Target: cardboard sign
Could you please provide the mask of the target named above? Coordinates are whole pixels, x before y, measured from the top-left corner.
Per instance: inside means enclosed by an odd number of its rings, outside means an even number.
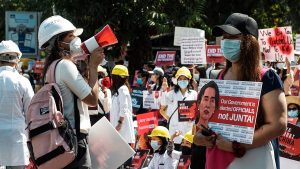
[[[205,31],[204,31],[200,29],[184,27],[175,27],[174,42],[174,46],[180,46],[181,44],[181,39],[184,37],[199,37],[204,38],[205,36]]]
[[[157,126],[158,126],[158,117],[157,112],[147,112],[149,113],[145,113],[137,115],[138,132],[138,135],[142,135],[142,134],[150,132],[154,128]]]
[[[189,168],[191,161],[191,156],[189,155],[182,155],[182,157],[181,155],[178,163],[177,168],[178,169],[189,169]]]
[[[294,61],[294,48],[292,34],[292,30],[291,26],[286,26],[288,27],[280,27],[265,29],[259,29],[259,35],[258,39],[260,47],[261,47],[261,52],[263,52],[265,56],[265,61],[278,62],[285,62],[285,58],[288,57],[289,61]]]
[[[285,133],[280,137],[279,136],[280,152],[280,156],[291,160],[298,161],[300,165],[300,127],[292,124],[288,123],[287,129]]]
[[[225,61],[225,59],[221,50],[221,49],[220,45],[207,45],[206,48],[206,59],[207,63],[224,63]]]
[[[145,162],[150,151],[151,150],[137,150],[135,155],[134,156],[132,160],[132,163],[130,167],[132,169],[141,169],[143,166]]]
[[[181,64],[206,64],[206,53],[205,44],[205,40],[204,38],[196,37],[185,37],[187,38],[182,38],[181,45]]]
[[[201,114],[201,109],[200,112],[200,120],[202,116],[207,116],[207,113],[210,113],[211,117],[208,121],[208,125],[214,132],[219,133],[224,137],[229,140],[247,144],[252,144],[255,127],[256,120],[262,86],[261,82],[240,81],[224,80],[200,79],[200,88],[207,83],[213,80],[217,85],[219,89],[219,108],[212,112],[208,112],[210,110],[206,110],[205,114]]]
[[[89,137],[88,141],[90,154],[92,163],[92,169],[108,169],[117,168],[120,166],[131,157],[136,153],[124,140],[111,124],[104,116],[96,123],[92,127],[89,132]]]
[[[160,101],[161,95],[161,91],[152,91],[152,93],[150,93],[146,90],[144,91],[143,92],[143,108],[148,109],[159,109],[160,107]]]
[[[155,62],[156,66],[171,66],[175,64],[175,59],[176,51],[157,51]]]
[[[139,110],[143,103],[143,90],[145,90],[145,88],[139,87],[133,87],[131,88],[132,90],[131,96],[133,112],[135,113],[136,112]]]
[[[178,121],[181,122],[188,121],[192,121],[196,118],[195,117],[197,110],[197,105],[196,100],[194,101],[178,101]]]

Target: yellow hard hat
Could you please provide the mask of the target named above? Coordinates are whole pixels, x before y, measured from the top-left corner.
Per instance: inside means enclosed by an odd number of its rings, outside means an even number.
[[[147,136],[152,137],[156,137],[154,136],[160,137],[164,137],[170,139],[170,135],[168,129],[166,127],[160,126],[156,126],[158,127],[155,127],[152,131],[150,135]]]
[[[188,68],[183,66],[182,68],[181,66],[180,70],[179,68],[175,76],[177,80],[181,75],[182,77],[182,75],[188,78],[189,79],[193,78],[192,77],[190,72]]]
[[[183,139],[187,140],[188,142],[193,143],[193,139],[194,135],[193,136],[192,131],[190,131],[185,134]]]
[[[128,70],[126,66],[122,65],[117,65],[113,68],[112,73],[112,75],[127,76],[129,76]]]

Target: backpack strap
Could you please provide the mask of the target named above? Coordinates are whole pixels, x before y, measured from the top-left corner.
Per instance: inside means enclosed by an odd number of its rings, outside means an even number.
[[[53,61],[48,68],[46,74],[45,78],[46,76],[46,78],[45,82],[48,83],[55,83],[55,71],[57,64],[63,59],[58,59],[54,61]]]

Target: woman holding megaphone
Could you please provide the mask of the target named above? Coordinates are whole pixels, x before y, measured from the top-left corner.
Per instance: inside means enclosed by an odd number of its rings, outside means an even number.
[[[45,50],[47,54],[45,62],[44,75],[45,75],[48,68],[53,62],[60,59],[56,66],[55,73],[55,81],[58,85],[62,95],[64,115],[70,122],[73,129],[75,129],[75,111],[80,115],[80,133],[75,133],[78,141],[78,154],[75,160],[65,168],[91,168],[91,163],[89,151],[86,139],[88,132],[91,127],[88,111],[88,106],[96,106],[98,98],[98,80],[97,67],[104,59],[104,50],[98,46],[91,52],[89,61],[88,62],[88,73],[87,82],[81,75],[74,63],[74,57],[81,53],[81,41],[78,36],[82,34],[83,29],[77,28],[68,20],[60,16],[56,15],[48,18],[42,22],[39,28],[38,34],[39,48]]]

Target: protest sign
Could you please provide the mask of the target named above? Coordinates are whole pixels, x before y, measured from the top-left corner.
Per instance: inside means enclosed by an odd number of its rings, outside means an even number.
[[[288,123],[286,132],[281,136],[279,138],[279,142],[280,146],[279,147],[280,152],[280,156],[285,158],[299,162],[300,165],[300,127],[292,124]]]
[[[149,113],[145,113],[137,115],[138,133],[138,135],[142,135],[142,134],[150,132],[154,128],[157,126],[158,126],[158,116],[157,112],[147,112]]]
[[[191,156],[189,155],[181,155],[177,166],[177,169],[189,169],[189,168],[191,161]]]
[[[174,42],[174,46],[180,46],[181,44],[181,39],[184,37],[199,37],[204,38],[205,36],[205,31],[204,31],[200,29],[184,27],[175,27]]]
[[[137,150],[136,153],[133,158],[132,161],[130,168],[133,169],[141,169],[143,166],[145,162],[150,151],[151,150]]]
[[[206,64],[206,55],[205,44],[205,40],[204,38],[196,37],[189,37],[185,38],[182,38],[181,45],[181,64]]]
[[[175,59],[176,51],[157,51],[155,62],[155,65],[158,66],[171,66],[175,64]]]
[[[104,117],[92,126],[89,132],[89,137],[88,142],[89,148],[92,164],[92,169],[108,169],[117,168],[120,166],[131,157],[135,154],[135,152],[123,138],[119,134],[107,119]]]
[[[224,63],[225,61],[225,59],[223,53],[222,53],[220,45],[207,45],[206,48],[206,59],[207,63]]]
[[[197,110],[196,100],[192,101],[178,101],[178,121],[181,122],[190,121],[194,120]]]
[[[288,123],[290,123],[296,125],[298,120],[297,116],[296,118],[288,118]]]
[[[160,101],[161,95],[161,91],[153,91],[150,93],[146,90],[144,91],[143,92],[143,108],[148,109],[159,109],[160,107]]]
[[[286,26],[288,27],[280,27],[265,29],[259,29],[259,36],[258,38],[259,44],[261,48],[261,52],[263,52],[265,57],[265,61],[278,62],[285,62],[285,58],[288,57],[289,61],[294,61],[294,48],[292,34],[292,30],[291,26]]]
[[[141,87],[133,87],[131,88],[132,90],[131,96],[133,112],[135,113],[136,112],[141,108],[143,101],[143,90],[145,90],[145,88]]]
[[[200,90],[202,86],[211,81],[214,81],[217,85],[219,89],[219,104],[219,108],[212,112],[205,111],[202,115],[200,109],[200,120],[202,116],[207,116],[207,113],[212,113],[211,117],[209,121],[208,125],[214,132],[219,133],[224,137],[229,140],[247,144],[252,144],[255,127],[256,120],[262,86],[261,82],[242,81],[224,80],[200,79]],[[202,101],[201,99],[200,106],[201,108]],[[218,96],[216,93],[214,97]]]

